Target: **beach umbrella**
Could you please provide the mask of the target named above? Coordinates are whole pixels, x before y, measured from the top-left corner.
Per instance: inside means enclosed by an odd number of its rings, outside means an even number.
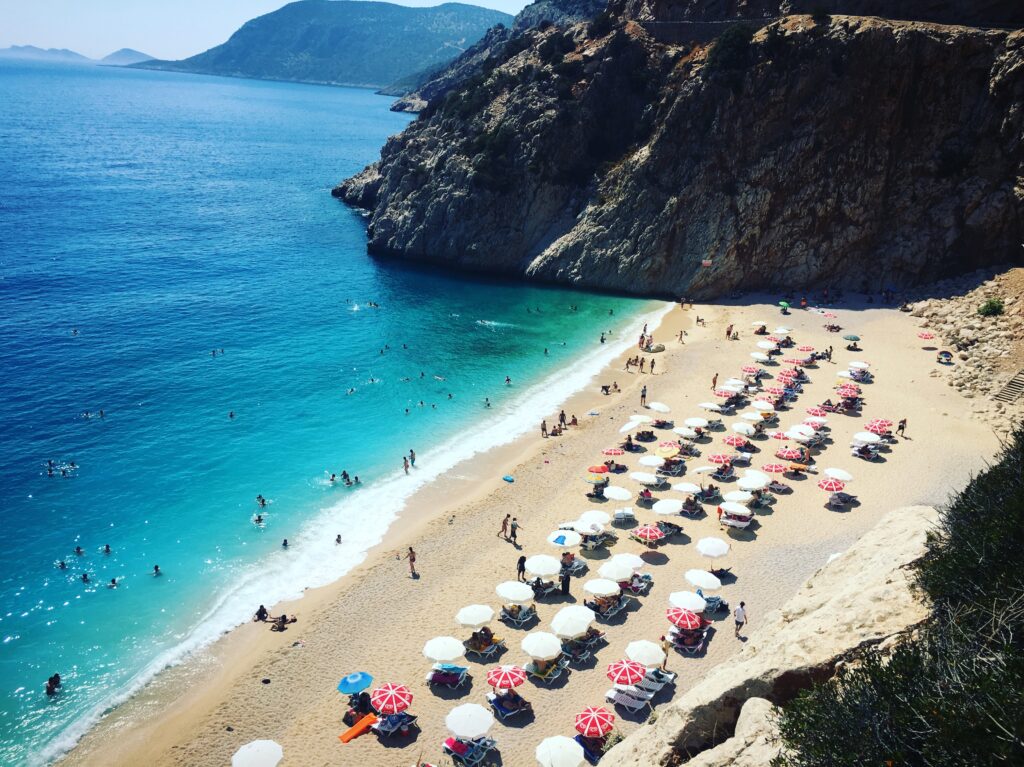
[[[781,307],[785,308],[789,308],[790,307],[790,303],[786,301],[779,301],[778,304]]]
[[[463,608],[456,614],[456,622],[460,625],[467,628],[478,629],[489,624],[493,621],[495,612],[490,606],[481,604],[473,604]]]
[[[843,378],[848,379],[852,378],[851,373],[847,370],[841,370],[836,373],[837,376]]]
[[[809,416],[804,419],[803,423],[811,426],[816,429],[823,428],[828,423],[828,419],[826,417],[814,416]]]
[[[549,632],[535,631],[527,635],[521,642],[521,649],[528,656],[536,660],[551,660],[559,656],[562,652],[562,641],[555,635]]]
[[[781,335],[785,335],[791,332],[791,328],[784,326],[780,326],[771,331],[775,334]]]
[[[762,470],[770,474],[778,474],[785,473],[788,469],[787,465],[775,463],[770,463],[762,466]]]
[[[643,414],[634,414],[630,416],[630,420],[640,424],[653,422],[651,421],[655,420],[650,416]]]
[[[637,428],[642,424],[637,421],[629,421],[619,429],[619,434],[624,434]]]
[[[751,516],[753,512],[745,506],[735,502],[725,501],[719,505],[723,511],[738,516],[747,517]]]
[[[749,468],[744,471],[742,478],[751,479],[756,479],[768,483],[771,481],[771,477],[767,473],[751,468]],[[748,488],[740,488],[744,490]]]
[[[649,667],[654,666],[660,666],[665,660],[666,654],[657,643],[649,640],[636,640],[631,642],[626,646],[625,655],[628,659],[642,664]]]
[[[813,407],[808,407],[805,412],[809,415],[813,417],[826,417],[829,412],[820,407],[815,406]]]
[[[752,436],[756,433],[756,429],[748,423],[742,422],[738,422],[731,425],[731,429],[736,433],[746,436]]]
[[[741,368],[741,372],[748,374],[753,375],[759,372],[762,369],[758,366],[754,365],[746,365]]]
[[[591,466],[587,468],[587,471],[592,474],[602,474],[609,473],[610,471],[609,467],[603,464],[597,464]]]
[[[702,492],[701,489],[697,484],[689,482],[679,482],[671,486],[673,490],[684,493],[691,494]]]
[[[602,707],[588,707],[575,716],[575,726],[577,731],[584,736],[593,738],[602,737],[607,734],[613,729],[615,718],[614,714]]]
[[[874,419],[865,425],[864,430],[879,435],[883,434],[892,428],[893,422],[885,419]]]
[[[815,352],[815,347],[807,345],[803,345],[798,347],[798,351],[805,352]]]
[[[606,486],[603,493],[605,497],[612,500],[623,501],[631,499],[633,495],[631,492],[623,488],[616,486]]]
[[[603,449],[602,454],[606,456],[621,456],[625,454],[625,450],[621,448],[615,447]]]
[[[764,400],[756,400],[749,405],[754,410],[762,412],[772,412],[776,409],[773,404]]]
[[[765,387],[764,392],[770,395],[778,397],[785,395],[785,389],[782,387],[773,386],[771,387]]]
[[[836,388],[836,393],[844,398],[849,397],[858,397],[861,393],[860,389],[854,386],[848,385],[844,385]]]
[[[648,564],[640,556],[632,553],[621,553],[615,555],[610,558],[609,562],[623,563],[628,565],[634,571],[642,569]]]
[[[844,489],[845,485],[842,481],[831,477],[826,477],[819,480],[817,484],[819,488],[827,492],[839,492]]]
[[[881,441],[881,438],[876,434],[865,432],[858,432],[853,435],[852,440],[863,444],[875,444]]]
[[[800,358],[787,358],[782,361],[788,364],[797,365],[804,364],[805,360]]]
[[[561,609],[551,620],[551,630],[557,636],[564,639],[574,639],[585,635],[596,618],[596,613],[590,609],[581,605],[569,605]]]
[[[399,713],[406,710],[411,704],[413,696],[410,690],[404,685],[389,683],[373,690],[370,694],[371,705],[381,714],[387,715]]]
[[[519,686],[526,681],[526,674],[524,669],[515,665],[500,665],[488,671],[486,678],[487,684],[493,688],[500,689],[511,689]]]
[[[587,581],[583,587],[584,591],[595,596],[604,597],[612,596],[621,593],[621,589],[617,582],[603,578],[598,578]]]
[[[753,423],[757,423],[765,420],[760,412],[745,412],[741,414],[740,413],[740,417],[745,420]]]
[[[707,410],[717,412],[722,409],[720,405],[714,403],[708,402],[698,403],[698,407]]]
[[[723,465],[730,464],[735,456],[724,454],[712,454],[705,459],[710,463],[718,465]]]
[[[459,739],[471,740],[484,737],[494,722],[494,716],[489,710],[478,704],[471,703],[461,705],[451,710],[444,721],[449,731]]]
[[[766,340],[760,341],[756,344],[758,348],[766,350],[773,350],[777,347],[777,343]]]
[[[793,460],[798,459],[801,455],[801,451],[795,448],[784,447],[779,449],[775,454],[778,457],[785,460]]]
[[[746,444],[747,440],[743,437],[738,435],[730,435],[723,438],[723,443],[729,446],[736,447]]]
[[[756,361],[761,362],[770,362],[770,357],[762,352],[753,352],[748,355]]]
[[[669,413],[671,409],[667,404],[660,402],[652,402],[647,404],[647,406],[650,410],[661,413]]]
[[[718,471],[718,468],[713,466],[702,466],[694,469],[692,473],[699,474],[712,473]]]
[[[663,466],[665,462],[665,459],[657,456],[649,456],[644,456],[639,459],[638,463],[643,466],[655,468]]]
[[[870,367],[869,363],[862,361],[853,361],[848,364],[848,368],[855,370],[865,370]]]
[[[665,537],[665,534],[656,526],[650,525],[646,525],[636,528],[632,533],[633,536],[646,543],[653,543]]]
[[[587,520],[576,520],[573,524],[573,530],[582,535],[597,535],[603,532],[604,528],[602,524]]]
[[[701,613],[705,610],[707,605],[706,600],[695,593],[690,591],[673,592],[669,596],[669,603],[672,607],[686,610],[697,613]]]
[[[753,327],[766,327],[767,323],[762,321],[755,321],[751,323],[752,328]]]
[[[657,456],[667,459],[677,457],[681,451],[681,446],[677,443],[673,443],[672,446],[659,447],[654,451]]]
[[[700,539],[696,545],[696,549],[702,556],[713,559],[726,556],[729,552],[731,547],[729,543],[717,537],[706,537]],[[734,503],[728,501],[725,503]],[[722,508],[725,509],[724,503]]]
[[[810,435],[803,432],[791,431],[785,432],[789,438],[800,443],[807,443],[812,439],[813,435]]]
[[[683,501],[676,499],[663,499],[654,503],[651,510],[658,515],[673,515],[678,514],[682,511]]]
[[[605,474],[590,474],[583,480],[589,484],[598,485],[604,484],[609,481],[609,477]]]
[[[749,491],[741,490],[735,490],[724,494],[723,496],[723,500],[732,502],[745,504],[752,500],[753,496]]]
[[[587,764],[583,747],[573,739],[563,736],[553,736],[543,740],[536,748],[535,757],[540,767],[583,767]]]
[[[687,609],[676,607],[669,607],[666,612],[666,616],[671,624],[681,629],[692,630],[699,629],[702,624],[701,618],[695,613]]]
[[[691,417],[684,420],[685,426],[693,428],[705,428],[710,424],[706,419],[699,417]]]
[[[684,577],[692,586],[705,590],[716,590],[722,587],[720,579],[705,570],[691,569],[686,572]]]
[[[698,435],[696,431],[693,428],[684,426],[685,427],[677,427],[673,429],[673,432],[679,435],[683,438],[688,439],[695,439]]]
[[[350,695],[361,691],[369,687],[373,680],[372,676],[365,672],[356,672],[346,676],[340,680],[337,689],[341,693]],[[460,642],[460,652],[462,647]]]
[[[814,436],[814,428],[805,424],[798,424],[793,426],[788,430],[787,434],[803,434],[807,436]]]
[[[577,521],[588,524],[605,525],[611,521],[611,517],[608,513],[595,509],[593,510],[588,510],[580,514]]]
[[[662,478],[654,474],[646,472],[633,472],[629,474],[630,478],[639,483],[645,485],[652,485],[657,486],[662,484],[663,482]]]
[[[559,548],[566,549],[573,548],[579,545],[582,539],[579,533],[569,530],[556,530],[547,536],[547,541],[551,544]]]
[[[921,332],[917,334],[919,339],[926,340],[933,340],[936,336],[930,332]]]
[[[852,342],[856,342],[860,340],[860,336],[853,334],[849,334],[842,337],[844,339]]]
[[[619,582],[627,581],[631,578],[634,572],[634,568],[626,562],[610,560],[602,564],[598,571],[601,578]]]
[[[848,482],[853,480],[853,475],[843,469],[835,468],[826,468],[823,473],[827,476],[844,482]]]
[[[790,439],[789,438],[784,431],[771,431],[768,436],[773,439],[783,441]]]
[[[273,740],[255,740],[239,748],[232,757],[231,767],[276,767],[283,757],[283,748]]]
[[[437,663],[451,663],[463,657],[465,650],[463,643],[456,638],[449,636],[440,636],[427,641],[424,646],[422,652],[427,659]],[[520,585],[530,588],[526,583]],[[533,597],[531,588],[531,599]]]
[[[496,593],[505,603],[512,604],[527,604],[534,600],[534,594],[532,589],[528,584],[517,581],[506,581],[499,584],[495,589]]]
[[[721,386],[714,391],[714,396],[723,398],[727,399],[733,397],[739,392],[733,389]]]
[[[606,674],[609,679],[615,684],[620,685],[633,685],[639,682],[646,676],[647,670],[643,664],[630,660],[619,660],[612,663],[607,667]]]
[[[527,558],[525,564],[525,568],[527,572],[534,576],[543,577],[550,577],[558,574],[561,569],[561,564],[557,558],[549,555],[535,555]]]

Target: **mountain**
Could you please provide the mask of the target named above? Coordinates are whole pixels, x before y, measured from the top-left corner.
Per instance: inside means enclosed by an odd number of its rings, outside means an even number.
[[[122,48],[106,56],[100,60],[101,64],[124,66],[138,63],[144,61],[153,60],[152,56],[130,48]]]
[[[91,63],[93,60],[73,51],[66,49],[57,49],[53,48],[45,49],[29,45],[24,46],[12,46],[8,48],[0,49],[0,58],[11,58],[71,63]]]
[[[493,26],[511,22],[511,15],[461,3],[446,3],[435,7],[415,8],[386,3],[355,0],[300,0],[246,23],[223,44],[182,61],[149,61],[134,65],[141,68],[314,83],[382,87],[407,76],[449,62]]]
[[[337,187],[332,194],[369,211],[368,250],[374,254],[473,270],[646,295],[706,297],[753,289],[792,290],[823,284],[852,290],[911,284],[992,263],[1020,263],[1024,216],[1024,33],[850,16],[788,16],[759,25],[725,23],[666,26],[638,21],[620,10],[585,26],[534,28],[503,48],[479,73],[431,103],[404,132],[387,140],[379,161]]]

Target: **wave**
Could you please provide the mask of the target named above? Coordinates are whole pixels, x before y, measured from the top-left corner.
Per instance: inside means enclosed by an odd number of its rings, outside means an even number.
[[[516,324],[512,323],[488,320],[477,319],[474,324],[491,329],[504,328],[513,328],[518,327]]]
[[[534,431],[542,418],[558,410],[567,398],[586,387],[608,364],[634,344],[629,333],[586,354],[566,372],[555,373],[526,389],[522,395],[491,411],[499,415],[485,424],[459,433],[437,447],[419,454],[416,469],[407,476],[400,471],[362,488],[357,493],[323,509],[305,524],[287,551],[280,551],[246,566],[233,586],[221,592],[203,617],[179,644],[166,650],[136,674],[120,690],[79,717],[35,755],[37,765],[50,763],[68,751],[107,713],[130,698],[162,671],[177,665],[239,625],[248,622],[259,604],[270,605],[299,598],[306,589],[329,585],[365,561],[369,550],[382,541],[387,531],[413,494],[465,460]],[[655,328],[674,305],[668,304],[633,321]],[[336,534],[341,533],[343,544],[334,543]],[[366,509],[378,510],[370,517],[365,513]]]

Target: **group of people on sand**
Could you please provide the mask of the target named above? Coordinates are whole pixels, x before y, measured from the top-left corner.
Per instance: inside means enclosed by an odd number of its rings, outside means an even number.
[[[294,615],[290,616],[285,614],[275,617],[271,616],[265,606],[261,604],[253,617],[253,622],[267,622],[271,623],[271,631],[282,631],[286,630],[288,625],[297,623],[297,619]]]
[[[637,356],[627,359],[625,366],[625,372],[630,372],[631,367],[638,367],[640,373],[645,373],[645,367],[647,364],[647,359],[638,355]],[[652,376],[655,371],[655,360],[652,358],[649,365],[649,371]]]
[[[567,417],[563,409],[559,415],[557,423],[549,429],[546,419],[542,419],[540,427],[541,431],[542,438],[561,436],[567,427],[579,427],[578,417],[574,413],[571,417]]]
[[[340,475],[333,473],[330,474],[329,481],[332,484],[336,483],[340,476],[340,480],[348,487],[361,484],[358,475],[350,476],[347,470],[342,470]]]

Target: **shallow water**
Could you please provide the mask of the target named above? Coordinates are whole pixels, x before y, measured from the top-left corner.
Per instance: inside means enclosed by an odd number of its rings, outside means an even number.
[[[21,764],[53,759],[103,711],[168,663],[250,615],[254,607],[333,579],[360,562],[411,492],[459,459],[530,428],[616,351],[629,320],[656,307],[648,302],[463,278],[371,260],[365,253],[365,220],[328,196],[331,185],[374,159],[385,137],[402,129],[409,117],[388,112],[389,100],[366,91],[114,69],[0,62],[0,389],[0,515],[7,539],[0,591],[0,763]],[[360,476],[363,487],[352,490],[326,480],[343,469]],[[66,681],[61,696],[47,700],[42,683],[55,671]],[[46,460],[79,466],[66,477],[47,477]],[[271,499],[262,526],[253,523],[257,493]],[[411,447],[419,454],[416,468],[406,479],[400,460]],[[600,330],[613,331],[608,345],[596,343]]]

